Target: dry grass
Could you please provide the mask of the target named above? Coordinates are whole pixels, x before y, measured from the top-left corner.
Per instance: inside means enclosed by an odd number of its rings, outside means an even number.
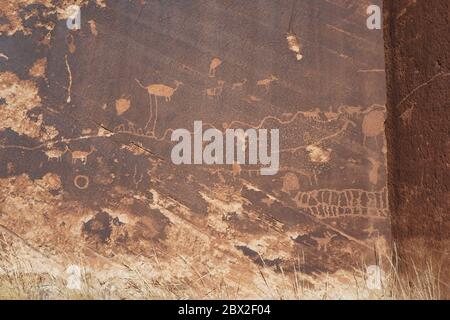
[[[110,284],[97,278],[82,267],[80,276],[81,285],[79,290],[68,289],[64,271],[59,277],[50,272],[37,271],[30,261],[25,260],[22,253],[4,238],[0,238],[0,299],[109,299],[113,298],[128,299],[225,299],[230,300],[242,298],[242,288],[230,287],[224,277],[195,273],[194,279],[188,279],[171,274],[169,269],[164,271],[169,275],[164,279],[147,278],[144,274],[145,265],[134,266],[123,262],[126,272],[120,281],[112,279]],[[254,274],[260,283],[256,290],[256,295],[266,299],[300,300],[309,299],[352,299],[403,300],[436,300],[441,298],[438,274],[431,263],[426,264],[425,269],[420,269],[411,262],[411,274],[401,276],[398,271],[399,258],[395,255],[393,261],[387,260],[388,267],[382,280],[382,287],[378,290],[367,290],[365,266],[357,267],[352,274],[348,273],[344,275],[352,280],[344,286],[334,279],[340,275],[325,276],[313,286],[313,278],[302,273],[300,260],[293,267],[293,272],[287,273],[282,269],[275,275],[263,263],[263,267],[256,269]],[[163,268],[155,256],[155,267]],[[81,265],[79,260],[77,265]]]

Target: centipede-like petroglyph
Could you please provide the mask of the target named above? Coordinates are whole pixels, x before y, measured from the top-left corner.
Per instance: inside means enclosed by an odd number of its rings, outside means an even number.
[[[298,207],[303,209],[312,215],[320,217],[355,216],[357,215],[362,216],[370,215],[371,216],[380,216],[384,217],[388,215],[388,205],[387,192],[384,187],[381,191],[367,191],[359,189],[349,189],[341,190],[323,189],[304,192],[298,192],[294,199]]]

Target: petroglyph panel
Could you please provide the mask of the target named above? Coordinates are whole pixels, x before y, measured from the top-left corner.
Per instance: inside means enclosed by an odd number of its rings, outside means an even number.
[[[385,83],[382,31],[366,28],[366,1],[297,1],[293,15],[292,0],[226,1],[112,1],[76,1],[81,9],[81,29],[68,30],[65,10],[73,1],[23,0],[0,4],[0,231],[17,240],[64,274],[69,267],[84,264],[100,282],[118,288],[110,297],[139,297],[127,284],[139,275],[155,286],[156,298],[270,297],[273,291],[264,284],[269,279],[274,287],[284,286],[284,277],[294,277],[300,269],[304,282],[316,289],[331,278],[336,280],[336,295],[341,290],[339,273],[352,273],[360,261],[375,265],[374,257],[387,251],[390,235],[389,214],[386,200],[384,119]],[[174,165],[171,160],[172,133],[181,127],[194,134],[194,121],[202,121],[204,129],[258,129],[279,129],[279,170],[275,176],[260,175],[261,165],[236,163],[224,165]],[[249,145],[242,145],[242,151],[249,153]],[[282,297],[294,297],[289,290]]]

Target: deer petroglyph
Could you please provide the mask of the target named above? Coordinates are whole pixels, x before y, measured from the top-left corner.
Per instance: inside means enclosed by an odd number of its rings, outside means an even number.
[[[413,105],[413,106],[404,111],[400,116],[401,119],[404,125],[410,125],[412,120],[413,112],[416,105]]]
[[[257,85],[263,87],[267,93],[272,83],[279,80],[279,78],[272,74],[268,78],[257,81]]]
[[[93,146],[91,146],[89,151],[81,151],[77,150],[73,151],[69,149],[71,153],[72,157],[72,164],[74,164],[79,160],[82,164],[86,164],[88,156],[98,150]]]
[[[173,95],[177,90],[183,83],[179,81],[175,80],[174,82],[175,84],[175,88],[162,84],[153,84],[146,86],[144,86],[136,79],[137,82],[140,87],[147,90],[149,95],[152,95],[156,97],[164,97],[166,102],[170,102]]]
[[[154,136],[156,124],[158,116],[158,97],[164,97],[166,102],[170,102],[173,95],[183,83],[180,81],[174,80],[175,88],[162,84],[153,84],[146,86],[142,85],[139,80],[135,79],[139,86],[147,91],[149,96],[149,101],[150,113],[149,118],[145,127],[146,130],[149,126],[152,121],[153,123],[151,132]],[[156,97],[155,98],[155,106],[153,111],[152,102],[152,96]]]

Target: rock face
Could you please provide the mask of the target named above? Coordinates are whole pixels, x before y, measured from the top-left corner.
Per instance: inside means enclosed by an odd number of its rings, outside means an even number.
[[[424,269],[431,263],[435,267],[433,276],[441,280],[443,296],[450,296],[448,284],[450,279],[449,242],[450,238],[450,173],[449,169],[450,159],[449,123],[450,117],[450,58],[449,54],[450,36],[448,31],[450,6],[448,1],[434,0],[430,1],[385,1],[385,29],[387,60],[388,90],[388,107],[386,132],[388,144],[388,159],[390,196],[394,238],[398,245],[400,256],[408,260],[404,268],[404,272],[411,272],[412,260],[417,268]]]
[[[47,261],[52,270],[69,271],[71,288],[78,288],[76,277],[84,270],[97,279],[95,296],[118,297],[142,297],[138,282],[153,291],[143,296],[169,298],[298,298],[310,291],[316,297],[355,297],[362,292],[347,289],[364,276],[365,266],[383,263],[389,247],[390,229],[385,170],[385,142],[383,128],[386,96],[382,31],[366,28],[366,1],[298,1],[292,29],[300,41],[302,58],[299,62],[285,42],[293,1],[81,1],[81,30],[68,30],[63,12],[72,1],[22,1],[10,6],[1,3],[2,19],[0,50],[0,230],[32,251],[41,263]],[[192,133],[194,121],[203,121],[203,127],[225,129],[278,129],[280,133],[280,165],[277,175],[261,176],[259,165],[174,165],[171,160],[171,132],[182,127]],[[442,74],[433,80],[432,86],[445,86]],[[437,60],[438,72],[445,72],[444,60]],[[409,121],[413,123],[421,109],[416,106]],[[415,78],[420,84],[425,75]]]

